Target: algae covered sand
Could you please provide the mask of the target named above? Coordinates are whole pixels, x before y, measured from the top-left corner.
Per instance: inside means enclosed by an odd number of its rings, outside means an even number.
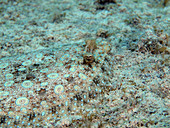
[[[2,0],[0,3],[0,97],[0,127],[7,127],[80,127],[84,128],[99,127],[107,128],[120,127],[169,127],[169,96],[170,74],[169,67],[170,59],[169,28],[169,14],[170,10],[168,1],[164,0],[84,0],[50,0],[46,1],[42,0]]]

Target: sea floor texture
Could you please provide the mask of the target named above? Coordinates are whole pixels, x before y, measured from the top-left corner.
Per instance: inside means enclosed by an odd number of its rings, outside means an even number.
[[[170,127],[170,47],[169,37],[170,31],[170,5],[168,0],[0,0],[0,127],[5,128],[104,128],[157,128]]]

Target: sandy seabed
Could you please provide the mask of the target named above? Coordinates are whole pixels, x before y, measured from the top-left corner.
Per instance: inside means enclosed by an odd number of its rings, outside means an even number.
[[[0,3],[0,100],[0,124],[1,128],[16,127],[59,127],[63,128],[67,127],[74,128],[118,128],[155,127],[159,128],[164,127],[170,127],[169,115],[170,105],[169,97],[170,81],[170,65],[169,20],[170,10],[169,3],[164,0],[45,0],[1,0]],[[86,43],[88,41],[96,42],[95,47]]]

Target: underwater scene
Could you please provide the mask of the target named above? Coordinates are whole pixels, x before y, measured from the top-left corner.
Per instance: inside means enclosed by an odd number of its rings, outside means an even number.
[[[170,0],[0,0],[0,128],[170,128],[170,43],[169,39],[170,29]]]

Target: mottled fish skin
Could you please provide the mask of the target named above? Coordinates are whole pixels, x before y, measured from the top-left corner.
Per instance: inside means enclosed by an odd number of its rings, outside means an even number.
[[[110,50],[110,44],[105,41],[98,43],[98,47],[94,53],[96,60],[91,67],[83,63],[83,57],[82,55],[86,52],[84,47],[80,45],[73,45],[63,46],[62,48],[54,49],[48,49],[26,54],[24,55],[1,59],[0,64],[1,83],[0,98],[1,107],[0,111],[1,119],[1,125],[4,127],[20,126],[22,127],[26,126],[35,127],[41,125],[50,125],[52,120],[60,120],[64,118],[73,113],[78,116],[80,112],[87,104],[88,106],[90,100],[101,96],[101,87],[97,85],[96,76],[102,74],[101,66],[103,63],[105,57]]]

